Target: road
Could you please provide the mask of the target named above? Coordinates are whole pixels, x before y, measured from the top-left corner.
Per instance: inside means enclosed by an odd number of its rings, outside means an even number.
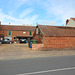
[[[0,75],[75,75],[75,56],[58,56],[56,57],[50,57],[36,58],[21,59],[9,60],[0,60]]]

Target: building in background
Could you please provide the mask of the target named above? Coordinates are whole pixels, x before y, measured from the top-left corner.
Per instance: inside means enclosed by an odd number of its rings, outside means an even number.
[[[75,27],[75,18],[70,18],[70,21],[68,18],[66,21],[66,26],[69,27]]]
[[[32,39],[33,38],[33,34],[35,29],[35,26],[21,26],[17,25],[19,26],[13,25],[0,25],[0,39],[3,38],[7,38],[13,41],[19,40],[22,39],[27,39],[25,40]]]

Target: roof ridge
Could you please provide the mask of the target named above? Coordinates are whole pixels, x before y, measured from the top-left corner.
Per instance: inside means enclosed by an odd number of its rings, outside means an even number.
[[[50,27],[46,26],[46,27],[43,25],[38,25],[38,27],[39,27],[41,31],[44,36],[75,36],[75,27],[67,27],[65,26],[66,27],[62,26],[56,26],[52,27],[54,26],[48,26]]]
[[[3,31],[4,30],[21,30],[34,31],[35,30],[35,26],[18,26],[6,25],[0,25]]]
[[[75,18],[71,18],[71,19],[75,21]]]
[[[1,26],[25,26],[23,25],[0,25]],[[30,26],[33,27],[37,27],[35,26]],[[29,27],[29,26],[28,25],[28,27]]]
[[[37,25],[40,26],[45,26],[56,27],[68,28],[75,28],[75,27],[71,27],[63,26],[56,26],[44,25]]]

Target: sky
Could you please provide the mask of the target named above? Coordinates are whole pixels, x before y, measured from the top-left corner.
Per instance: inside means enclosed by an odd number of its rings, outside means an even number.
[[[66,19],[70,19],[71,17],[75,18],[75,0],[0,0],[0,20],[2,24],[7,25],[5,24],[10,25],[8,24],[13,25],[34,25],[38,24],[45,25],[49,25],[64,26],[66,23]]]

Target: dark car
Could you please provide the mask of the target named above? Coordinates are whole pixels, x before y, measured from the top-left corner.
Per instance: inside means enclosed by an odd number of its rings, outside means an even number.
[[[26,39],[20,39],[20,43],[26,43]]]
[[[12,44],[12,41],[8,39],[3,39],[5,40],[0,40],[0,44]]]

